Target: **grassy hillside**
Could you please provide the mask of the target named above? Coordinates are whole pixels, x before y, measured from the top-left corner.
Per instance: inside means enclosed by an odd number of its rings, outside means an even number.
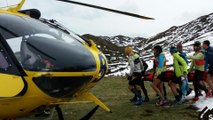
[[[91,119],[92,120],[157,120],[193,120],[198,119],[198,115],[199,113],[195,111],[197,110],[190,109],[188,108],[189,104],[184,104],[173,107],[156,107],[155,104],[156,100],[155,93],[151,88],[150,86],[150,82],[146,82],[146,85],[149,92],[150,102],[146,103],[144,103],[140,106],[134,106],[129,100],[132,96],[132,94],[127,90],[127,86],[128,82],[125,78],[119,77],[107,77],[109,78],[105,78],[96,85],[96,87],[91,90],[94,94],[112,110],[112,113],[108,113],[103,110],[100,107]],[[78,120],[85,115],[92,109],[96,106],[93,104],[80,104],[78,105],[65,105],[62,107],[64,112],[65,118],[65,120]],[[173,97],[169,88],[167,86],[168,95],[169,99],[173,99]],[[57,120],[57,117],[55,112],[54,115],[53,119]]]

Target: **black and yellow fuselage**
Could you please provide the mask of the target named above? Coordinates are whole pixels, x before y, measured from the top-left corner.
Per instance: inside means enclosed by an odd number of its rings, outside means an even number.
[[[96,47],[92,41],[86,41],[77,35],[57,25],[54,21],[42,20],[31,18],[26,15],[15,12],[11,12],[3,10],[0,10],[0,36],[1,40],[0,45],[0,61],[1,59],[0,70],[0,118],[13,118],[25,116],[36,113],[38,109],[46,108],[70,102],[71,99],[92,101],[108,111],[110,110],[95,97],[95,96],[88,92],[88,90],[95,86],[96,82],[100,80],[104,75],[107,69],[107,62],[105,57]]]

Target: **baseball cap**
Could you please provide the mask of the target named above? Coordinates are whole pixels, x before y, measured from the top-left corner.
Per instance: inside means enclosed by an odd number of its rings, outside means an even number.
[[[201,42],[197,41],[195,41],[193,45],[197,47],[199,47],[201,44]]]

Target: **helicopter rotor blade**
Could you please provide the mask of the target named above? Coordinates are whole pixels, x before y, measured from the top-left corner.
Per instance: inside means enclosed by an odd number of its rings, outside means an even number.
[[[68,3],[75,4],[85,6],[94,8],[107,11],[116,13],[125,15],[138,18],[148,20],[153,20],[155,19],[150,17],[144,16],[143,16],[136,14],[128,12],[121,11],[107,8],[103,7],[90,4],[83,3],[69,0],[56,0],[59,1]]]

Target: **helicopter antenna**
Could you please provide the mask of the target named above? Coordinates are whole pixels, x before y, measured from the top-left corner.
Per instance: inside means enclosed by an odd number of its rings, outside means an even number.
[[[107,8],[103,7],[90,4],[83,3],[69,0],[58,0],[56,1],[67,2],[68,3],[80,5],[90,7],[102,10],[116,13],[125,15],[138,18],[143,19],[149,20],[153,20],[155,19],[150,17],[144,16],[143,16],[136,14],[128,12],[121,11]]]
[[[11,6],[7,6],[9,7],[7,10],[7,11],[16,12],[21,9],[23,5],[25,2],[25,0],[23,0],[18,4],[14,6],[16,7]]]

